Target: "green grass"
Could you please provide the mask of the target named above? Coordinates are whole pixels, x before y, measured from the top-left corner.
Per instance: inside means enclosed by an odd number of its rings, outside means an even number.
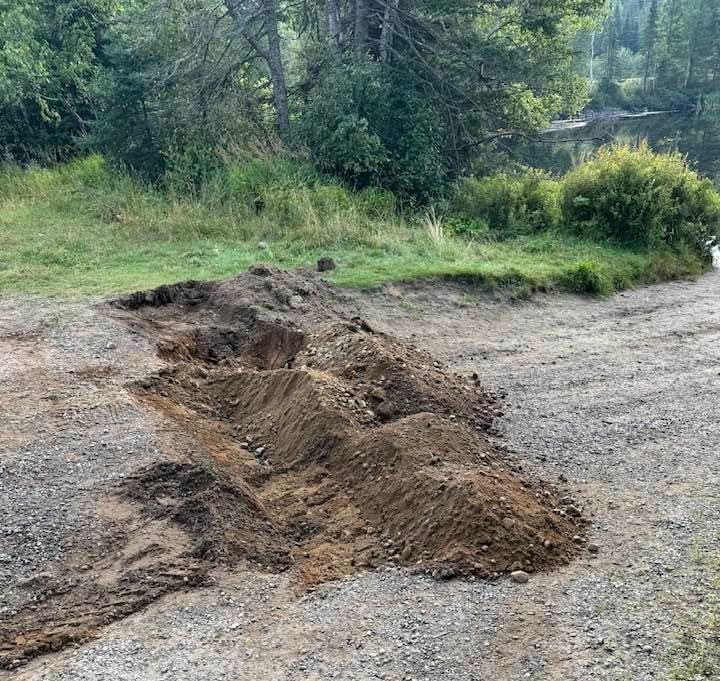
[[[707,556],[701,547],[695,560],[704,568],[710,578],[709,592],[705,594],[702,605],[685,619],[668,657],[671,672],[667,675],[667,681],[698,681],[702,679],[720,679],[720,556],[711,554]]]
[[[434,277],[467,279],[490,289],[509,288],[520,297],[541,290],[564,290],[593,294],[605,294],[627,287],[702,273],[702,262],[688,254],[636,252],[571,237],[547,234],[504,241],[475,241],[450,234],[448,229],[428,230],[426,221],[398,217],[391,208],[374,209],[348,198],[344,189],[304,187],[265,195],[266,208],[258,217],[251,206],[215,197],[212,193],[190,199],[169,196],[143,186],[123,174],[109,172],[100,159],[91,158],[54,170],[7,170],[0,174],[0,290],[71,296],[125,292],[188,279],[212,279],[234,275],[256,262],[270,262],[284,267],[311,266],[319,256],[332,255],[339,267],[329,277],[339,285],[371,287],[384,283]]]

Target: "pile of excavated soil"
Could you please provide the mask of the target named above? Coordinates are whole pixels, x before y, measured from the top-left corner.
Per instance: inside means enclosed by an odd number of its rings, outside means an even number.
[[[159,460],[116,484],[104,503],[110,530],[105,540],[81,548],[32,587],[39,599],[0,621],[0,667],[14,667],[39,654],[90,638],[104,625],[133,612],[167,592],[205,584],[214,568],[243,565],[268,571],[293,570],[301,590],[379,565],[403,566],[441,578],[466,575],[496,577],[515,570],[542,571],[566,563],[576,554],[583,521],[572,501],[543,482],[523,474],[521,464],[495,446],[494,423],[503,407],[474,377],[460,377],[417,348],[376,331],[351,313],[338,293],[313,273],[256,267],[238,277],[219,283],[185,283],[140,293],[113,303],[111,314],[122,319],[132,331],[152,338],[165,368],[127,386],[140,404],[161,418]]]
[[[531,572],[565,564],[577,551],[579,513],[546,485],[521,475],[517,463],[495,448],[489,435],[502,408],[497,399],[482,388],[477,376],[466,378],[453,374],[424,351],[373,330],[359,318],[345,319],[335,309],[335,291],[310,273],[286,273],[262,266],[221,284],[185,284],[135,295],[119,303],[139,316],[158,339],[159,351],[171,366],[135,386],[138,399],[172,416],[192,441],[203,444],[190,455],[190,465],[206,468],[223,480],[222,488],[241,490],[242,502],[232,513],[216,509],[214,530],[204,522],[196,525],[203,538],[203,555],[221,559],[246,558],[265,567],[284,569],[292,563],[309,587],[365,567],[386,564],[403,565],[438,576],[471,575],[490,577],[516,570]],[[135,486],[135,494],[155,515],[172,507],[157,508],[154,486]]]

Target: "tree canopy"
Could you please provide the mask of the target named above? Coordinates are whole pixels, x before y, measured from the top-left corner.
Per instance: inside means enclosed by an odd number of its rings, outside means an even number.
[[[60,160],[89,147],[155,180],[170,170],[192,183],[228,159],[283,149],[310,159],[323,171],[337,175],[353,186],[382,185],[412,199],[425,200],[451,179],[466,172],[505,134],[537,132],[555,116],[577,112],[587,103],[592,79],[606,92],[632,76],[647,93],[667,87],[696,92],[716,86],[720,67],[720,9],[716,0],[542,0],[32,0],[0,1],[0,151],[6,159],[23,162]]]
[[[720,89],[720,2],[716,0],[609,0],[606,10],[606,18],[602,26],[584,37],[587,71],[598,86],[601,102],[624,104],[623,97],[653,106],[667,106],[686,105]]]

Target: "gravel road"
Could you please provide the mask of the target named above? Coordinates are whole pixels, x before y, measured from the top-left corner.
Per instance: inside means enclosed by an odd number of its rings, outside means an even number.
[[[96,641],[42,657],[0,678],[80,681],[119,680],[319,680],[331,679],[561,681],[663,679],[670,664],[670,646],[689,616],[705,603],[715,576],[702,562],[720,549],[720,422],[717,418],[720,364],[720,274],[714,272],[695,283],[676,283],[632,291],[605,301],[551,296],[513,305],[452,285],[393,286],[378,294],[355,294],[368,322],[429,349],[462,372],[478,372],[486,385],[505,392],[510,406],[504,422],[510,449],[546,478],[562,477],[592,515],[591,540],[599,550],[554,573],[533,576],[529,583],[459,581],[438,582],[397,569],[364,573],[299,595],[290,576],[261,574],[250,570],[217,571],[209,587],[166,596],[141,612],[106,627]],[[122,385],[157,366],[149,343],[92,306],[6,296],[0,302],[0,409],[3,414],[0,441],[0,579],[4,584],[0,616],[33,598],[25,579],[72,550],[72,537],[101,531],[95,509],[108,485],[157,458],[161,426],[129,400]]]

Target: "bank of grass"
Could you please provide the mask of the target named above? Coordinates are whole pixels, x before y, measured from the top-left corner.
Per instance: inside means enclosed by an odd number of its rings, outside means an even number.
[[[435,277],[466,279],[490,289],[503,289],[520,298],[538,291],[560,290],[605,295],[626,287],[701,274],[705,265],[689,252],[652,252],[615,247],[551,231],[536,235],[495,241],[487,237],[456,236],[438,220],[399,216],[391,196],[378,192],[351,194],[341,187],[291,177],[287,180],[250,174],[234,180],[236,186],[211,187],[193,198],[150,189],[122,173],[110,172],[100,158],[92,157],[55,170],[7,170],[0,174],[0,290],[71,296],[119,293],[187,279],[214,279],[236,274],[256,262],[270,262],[284,267],[311,266],[319,256],[332,256],[339,265],[329,278],[341,285],[370,287],[385,283]]]

